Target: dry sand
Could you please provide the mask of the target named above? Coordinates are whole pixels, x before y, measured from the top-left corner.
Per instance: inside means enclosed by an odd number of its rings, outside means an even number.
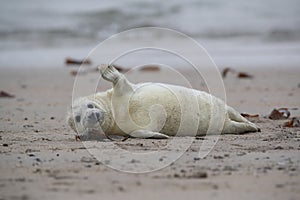
[[[69,73],[69,69],[8,69],[2,68],[0,75],[0,89],[14,94],[16,98],[0,98],[0,105],[0,158],[0,199],[153,199],[299,199],[300,193],[300,128],[285,128],[281,126],[288,120],[271,120],[263,117],[273,109],[282,107],[295,108],[299,110],[291,110],[293,116],[299,117],[300,101],[300,68],[243,69],[253,75],[253,79],[238,79],[233,74],[229,74],[224,81],[227,95],[227,103],[239,111],[254,114],[259,114],[260,118],[251,119],[261,127],[262,132],[242,135],[221,135],[217,144],[207,157],[199,160],[197,156],[197,149],[202,141],[199,137],[183,156],[170,166],[155,172],[143,174],[129,174],[113,170],[95,159],[90,155],[81,142],[75,141],[73,131],[65,124],[65,115],[68,106],[71,102],[74,79]],[[166,141],[153,140],[130,139],[121,143],[122,147],[145,151],[153,149],[157,145],[163,145]],[[173,82],[172,77],[162,72],[139,72],[128,75],[137,82],[147,78]],[[83,88],[97,83],[97,73],[82,75]],[[196,80],[192,73],[186,72],[192,80]],[[184,142],[183,138],[175,138],[180,142]],[[109,87],[109,85],[102,85],[101,89]],[[201,84],[198,89],[206,89]]]

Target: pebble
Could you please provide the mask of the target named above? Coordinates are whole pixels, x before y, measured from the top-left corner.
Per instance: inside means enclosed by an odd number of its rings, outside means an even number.
[[[276,184],[276,187],[279,188],[283,188],[284,186],[284,184]]]
[[[193,176],[195,178],[207,178],[208,177],[207,172],[199,171],[200,172],[196,172]]]
[[[236,154],[238,155],[236,156],[243,156],[247,154],[245,152],[241,152]]]
[[[89,163],[95,162],[94,161],[94,159],[92,158],[83,156],[80,161],[82,162]]]
[[[129,162],[132,163],[140,163],[140,161],[135,159],[133,159]]]
[[[1,144],[3,145],[1,146],[8,147],[8,144],[4,143],[5,144]]]
[[[33,125],[29,125],[27,124],[22,126],[25,128],[35,127]]]
[[[118,188],[119,191],[124,192],[125,191],[124,187],[120,186]]]
[[[136,181],[136,185],[139,186],[143,185],[142,184],[140,181]]]
[[[276,169],[280,170],[284,170],[286,168],[282,166],[280,166]]]
[[[278,150],[280,150],[285,149],[281,146],[277,146],[273,149]]]
[[[237,169],[232,167],[233,166],[226,166],[222,169],[225,171],[237,171]]]
[[[143,145],[143,143],[139,143],[136,145],[142,147]]]
[[[225,157],[218,155],[216,155],[212,158],[217,159],[223,159]]]

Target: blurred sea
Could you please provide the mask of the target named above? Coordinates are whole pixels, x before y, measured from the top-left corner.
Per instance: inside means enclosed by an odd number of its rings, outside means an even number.
[[[69,55],[84,57],[97,44],[113,34],[133,28],[149,26],[156,26],[170,28],[184,33],[192,37],[202,44],[222,65],[231,64],[234,58],[242,60],[253,55],[256,63],[264,54],[276,58],[284,56],[279,63],[284,61],[291,62],[295,65],[299,63],[300,43],[300,0],[253,0],[249,1],[233,0],[195,0],[187,1],[177,0],[173,1],[137,0],[87,0],[83,1],[75,0],[51,0],[47,1],[37,0],[0,0],[0,66],[21,65],[34,65],[33,57],[51,65],[58,65],[56,57],[62,58]],[[269,60],[263,60],[262,66],[267,64]]]

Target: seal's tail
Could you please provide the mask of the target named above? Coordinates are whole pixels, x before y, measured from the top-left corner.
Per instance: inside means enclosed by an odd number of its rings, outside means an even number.
[[[102,75],[102,77],[106,80],[114,83],[115,85],[122,75],[116,68],[111,65],[101,65],[100,67],[100,71]]]

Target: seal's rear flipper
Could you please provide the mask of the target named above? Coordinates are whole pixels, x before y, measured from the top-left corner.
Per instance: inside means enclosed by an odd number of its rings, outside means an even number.
[[[103,78],[108,81],[113,82],[115,85],[118,81],[123,75],[116,69],[111,65],[102,65],[99,67]]]
[[[134,131],[128,134],[132,137],[135,138],[139,138],[148,139],[146,138],[153,139],[167,139],[170,137],[166,135],[161,133],[149,131],[147,130],[137,130],[135,131]]]

